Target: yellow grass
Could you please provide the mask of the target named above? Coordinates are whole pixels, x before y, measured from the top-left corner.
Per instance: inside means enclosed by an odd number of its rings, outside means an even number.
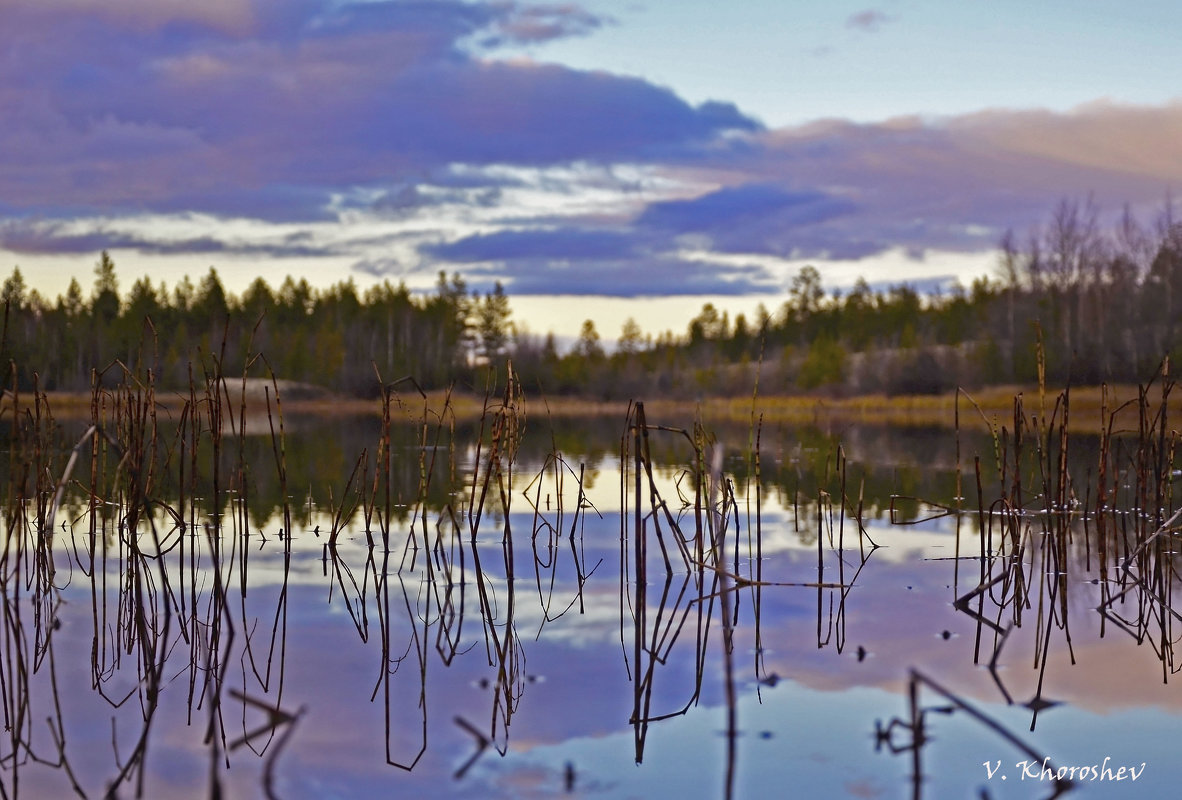
[[[776,396],[705,398],[692,402],[660,398],[645,402],[650,414],[666,418],[698,416],[705,422],[748,422],[757,414],[767,423],[823,426],[854,423],[901,426],[954,426],[956,417],[956,394],[932,396],[906,396],[864,395],[850,397]],[[1037,387],[993,387],[960,395],[959,414],[962,428],[983,430],[988,425],[1012,427],[1015,397],[1020,395],[1026,416],[1054,414],[1061,389],[1048,388],[1041,399]],[[459,421],[478,419],[485,409],[485,398],[471,394],[431,392],[425,398],[412,389],[398,394],[395,418],[418,419],[425,408],[432,417],[441,414],[449,401],[451,414]],[[532,417],[625,416],[628,401],[606,402],[579,397],[526,395],[525,412]],[[284,413],[341,415],[381,413],[380,400],[351,398],[328,395],[285,400],[280,392]],[[1076,387],[1070,393],[1069,429],[1076,432],[1099,432],[1105,393],[1100,387]],[[64,419],[90,415],[90,395],[52,392],[46,396],[53,416]],[[1107,388],[1107,408],[1110,413],[1127,401],[1135,401],[1139,391],[1134,385]],[[188,396],[173,392],[159,392],[156,398],[163,409],[180,411]],[[1137,414],[1135,402],[1128,405],[1117,418],[1116,428],[1136,427]],[[246,401],[248,414],[266,413],[266,395],[249,392]],[[1182,412],[1182,393],[1171,396],[1168,411],[1172,419]],[[231,408],[237,409],[242,394],[231,382],[229,396]],[[6,392],[0,404],[0,414],[11,412],[12,396]],[[1155,406],[1160,400],[1160,387],[1152,387],[1149,399]],[[26,394],[19,399],[25,408],[33,398]],[[500,405],[495,396],[487,401],[490,406]]]
[[[902,426],[955,426],[957,416],[957,394],[934,396],[902,396],[866,395],[844,398],[827,398],[798,396],[716,399],[701,401],[702,417],[707,420],[750,421],[753,411],[762,416],[764,422],[820,425],[857,423]],[[990,425],[1013,428],[1015,398],[1020,397],[1025,417],[1041,416],[1049,419],[1054,413],[1062,390],[1048,388],[1041,398],[1038,388],[1007,386],[960,393],[959,418],[962,429],[983,429]],[[1098,432],[1105,423],[1104,410],[1112,414],[1127,401],[1136,401],[1139,390],[1134,386],[1076,387],[1070,391],[1068,429],[1074,432]],[[1115,428],[1136,427],[1138,410],[1134,402],[1123,408],[1116,417]],[[1175,418],[1182,410],[1182,398],[1176,393],[1170,398],[1168,414]],[[1153,387],[1148,399],[1154,407],[1160,402],[1160,388]]]

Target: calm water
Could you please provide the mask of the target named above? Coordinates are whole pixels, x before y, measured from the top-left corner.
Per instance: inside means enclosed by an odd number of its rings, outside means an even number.
[[[209,473],[196,501],[158,477],[143,515],[130,521],[119,504],[86,512],[85,477],[68,494],[50,540],[36,533],[34,500],[8,519],[2,632],[3,790],[8,797],[196,796],[312,798],[396,797],[979,797],[1051,797],[1050,770],[1077,768],[1066,797],[1169,797],[1182,773],[1175,754],[1182,707],[1174,673],[1173,546],[1138,555],[1128,543],[1135,503],[1100,519],[1048,513],[1032,478],[1021,514],[990,505],[1000,490],[996,470],[985,473],[980,503],[972,459],[994,464],[993,444],[986,437],[961,441],[963,514],[944,514],[936,504],[956,505],[955,442],[948,432],[869,429],[761,432],[758,481],[745,430],[719,431],[702,464],[712,477],[705,496],[695,496],[693,446],[683,434],[654,430],[638,490],[635,449],[624,422],[530,423],[512,460],[489,472],[490,431],[401,432],[391,441],[391,501],[374,492],[378,433],[375,421],[292,421],[286,433],[286,485],[280,480],[270,434],[225,437],[216,503]],[[1090,464],[1083,444],[1075,452],[1079,501]]]

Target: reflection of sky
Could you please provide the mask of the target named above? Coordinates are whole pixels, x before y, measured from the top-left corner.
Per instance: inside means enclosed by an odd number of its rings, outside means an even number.
[[[875,753],[872,720],[906,716],[905,700],[881,689],[853,688],[837,692],[813,691],[794,683],[782,683],[773,689],[763,688],[761,702],[749,691],[739,705],[738,716],[742,730],[736,760],[736,797],[783,797],[786,783],[792,786],[792,797],[910,797],[910,756]],[[577,766],[583,797],[721,797],[725,774],[725,708],[714,706],[652,730],[641,767],[620,770],[635,754],[631,730],[600,737],[578,737],[532,749],[515,762],[491,760],[481,763],[476,775],[493,797],[551,797],[554,777],[568,761]],[[1176,779],[1170,742],[1179,717],[1145,708],[1107,717],[1071,709],[1059,710],[1050,735],[1022,737],[1046,748],[1056,766],[1088,766],[1108,762],[1110,768],[1147,766],[1136,781],[1113,782],[1089,781],[1075,797],[1165,797]],[[964,717],[935,716],[929,732],[935,739],[923,756],[924,797],[968,797],[985,785],[994,797],[1046,797],[1049,785],[1023,778],[1017,764],[1030,758],[988,730]],[[1027,711],[991,704],[978,708],[1022,735],[1029,724]],[[532,792],[520,792],[530,776],[550,776],[550,784]],[[987,780],[983,762],[1002,763],[992,780]]]
[[[633,763],[631,618],[620,609],[618,485],[607,464],[598,465],[602,516],[588,511],[573,536],[585,579],[581,601],[571,547],[574,497],[544,517],[561,532],[533,537],[532,509],[518,498],[512,515],[514,580],[508,584],[501,529],[488,514],[473,554],[466,531],[444,541],[450,568],[425,548],[420,524],[416,559],[403,558],[406,530],[394,531],[387,565],[379,548],[372,564],[357,522],[339,539],[340,573],[325,559],[327,519],[318,538],[301,521],[293,537],[286,596],[282,592],[284,541],[252,532],[243,546],[226,544],[223,579],[230,593],[225,687],[304,713],[277,764],[277,792],[288,798],[377,796],[538,797],[561,794],[565,764],[574,765],[577,797],[722,796],[725,762],[725,696],[718,605],[705,647],[701,699],[686,714],[649,725],[642,765]],[[1043,697],[1063,703],[1040,712],[1033,733],[1027,701],[1036,695],[1035,643],[1048,633],[1038,624],[1040,560],[1029,560],[1033,602],[1001,651],[999,677],[1019,705],[1007,706],[991,676],[974,662],[977,626],[951,603],[977,584],[978,562],[955,559],[952,517],[909,527],[872,523],[868,534],[882,546],[861,565],[854,524],[846,520],[844,565],[823,535],[823,579],[854,581],[842,606],[840,590],[805,586],[818,578],[815,509],[801,515],[803,531],[794,530],[792,510],[767,499],[764,504],[762,586],[738,589],[734,665],[739,693],[738,796],[776,796],[787,781],[805,797],[897,797],[909,794],[910,756],[874,753],[874,722],[907,715],[907,670],[915,667],[991,716],[1058,764],[1148,763],[1135,796],[1156,797],[1179,776],[1169,748],[1182,708],[1151,650],[1111,627],[1100,638],[1097,586],[1088,582],[1079,553],[1071,553],[1067,610],[1071,637],[1052,625]],[[142,724],[136,697],[116,710],[90,691],[91,602],[88,582],[74,568],[53,654],[72,766],[93,792],[114,774],[110,719],[115,716],[119,753],[126,754]],[[933,741],[923,754],[926,797],[971,796],[983,785],[996,797],[1043,796],[1012,765],[1026,756],[962,713],[929,716]],[[165,689],[148,756],[148,797],[187,797],[208,779],[208,754],[202,745],[208,702],[189,714],[187,651],[174,618]],[[502,758],[490,746],[461,781],[452,777],[475,751],[474,738],[455,722],[459,717],[487,734],[493,726],[497,667],[490,664],[479,606],[473,555],[479,556],[499,638],[512,611],[521,694],[507,732],[497,729]],[[679,606],[670,599],[661,620],[687,622],[666,659],[654,667],[652,711],[675,711],[694,694],[696,604],[692,582]],[[440,620],[425,570],[428,557],[437,576],[450,573],[465,602],[455,661],[447,667],[437,649]],[[419,749],[422,713],[427,718],[427,750],[411,773],[386,765],[381,646],[384,620],[390,640],[389,686],[391,758],[409,762]],[[240,749],[221,772],[229,797],[257,796],[262,764]],[[260,722],[260,715],[223,695],[228,741]],[[34,796],[63,788],[61,773],[26,765],[21,784]],[[125,653],[107,685],[119,697],[137,685],[136,657]],[[651,547],[647,591],[651,624],[666,575],[656,547]],[[35,713],[44,718],[50,684],[44,669],[32,676]],[[196,588],[202,609],[213,586],[204,551]],[[975,525],[962,525],[961,556],[980,552]],[[1094,784],[1078,796],[1129,796],[1129,787]],[[108,569],[108,626],[115,625],[117,570]],[[1001,761],[1009,780],[986,782],[983,761]],[[389,597],[374,598],[375,569],[388,575]],[[688,576],[680,565],[670,581],[671,599],[685,586]],[[739,572],[752,569],[743,520]],[[989,661],[992,638],[985,629],[978,664]],[[245,554],[249,593],[239,596]],[[944,700],[925,689],[923,703],[940,706]],[[417,646],[425,652],[426,682],[423,688]],[[658,475],[672,499],[672,471]],[[759,599],[759,653],[753,610]],[[115,641],[109,637],[105,658],[115,659]]]

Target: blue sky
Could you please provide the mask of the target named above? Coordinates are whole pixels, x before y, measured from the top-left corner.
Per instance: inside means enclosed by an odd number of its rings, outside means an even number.
[[[1168,68],[1157,72],[1148,65],[1179,64],[1171,30],[1181,17],[1176,5],[1168,2],[1028,2],[971,0],[967,2],[817,2],[649,3],[623,1],[590,3],[584,6],[616,21],[588,37],[566,38],[535,48],[535,55],[585,69],[603,69],[635,75],[672,88],[691,103],[727,98],[772,127],[805,123],[825,116],[871,123],[899,115],[950,115],[990,108],[1044,108],[1062,111],[1105,97],[1139,103],[1164,103],[1180,94]]]
[[[590,316],[610,339],[623,316],[635,316],[650,328],[684,328],[687,313],[709,300],[725,307],[777,306],[792,273],[813,262],[829,286],[987,274],[995,265],[994,246],[1008,227],[1025,236],[1061,198],[1091,196],[1112,215],[1127,203],[1148,223],[1182,182],[1182,92],[1173,81],[1182,62],[1175,40],[1182,12],[1168,2],[1079,2],[681,3],[341,2],[334,0],[39,0],[0,0],[0,265],[20,266],[32,286],[54,296],[75,276],[88,288],[99,250],[110,249],[125,285],[144,273],[169,284],[215,267],[232,291],[261,274],[276,284],[289,273],[322,285],[351,277],[361,286],[386,278],[426,290],[440,270],[462,273],[475,288],[503,281],[519,318],[535,331],[572,332]]]

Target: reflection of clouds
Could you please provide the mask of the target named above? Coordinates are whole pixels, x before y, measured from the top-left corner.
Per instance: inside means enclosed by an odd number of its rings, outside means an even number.
[[[945,539],[944,547],[907,548],[904,558],[889,558],[890,546],[873,553],[847,597],[844,610],[847,642],[844,655],[829,648],[816,650],[816,597],[792,596],[803,589],[763,590],[763,639],[772,643],[766,668],[822,691],[839,691],[855,685],[901,691],[909,667],[938,677],[941,683],[977,702],[999,702],[1003,698],[987,672],[973,664],[976,631],[973,619],[951,607],[954,600],[977,584],[978,562],[972,558],[960,561],[958,586],[953,585],[955,564],[950,559],[952,549]],[[1045,696],[1097,714],[1143,707],[1168,708],[1182,713],[1182,697],[1160,681],[1161,663],[1151,648],[1137,647],[1122,633],[1111,632],[1100,638],[1099,588],[1084,578],[1080,563],[1074,563],[1069,577],[1067,615],[1071,633],[1070,652],[1064,633],[1057,626],[1051,635]],[[1024,625],[1013,630],[1001,651],[1001,677],[1018,703],[1033,698],[1040,677],[1033,658],[1042,630],[1037,622],[1042,574],[1028,570],[1034,606],[1023,614]],[[765,580],[781,580],[785,574],[804,581],[816,576],[815,548],[785,553],[786,559],[764,565]],[[979,664],[988,664],[995,643],[991,630],[983,630]],[[857,544],[846,551],[854,563],[845,572],[847,579],[857,567]],[[962,538],[962,546],[977,550],[975,533]],[[826,580],[837,580],[837,569],[829,561],[825,573]],[[863,646],[871,655],[859,664],[854,650]],[[997,613],[987,601],[984,613],[996,620]],[[827,625],[832,621],[826,612],[822,615]],[[874,537],[881,543],[889,534]]]
[[[568,543],[570,510],[540,576],[534,576],[533,549],[548,543],[530,539],[532,515],[519,499],[531,470],[518,471],[512,519],[515,575],[509,576],[496,517],[490,510],[476,542],[499,637],[512,637],[522,693],[512,716],[505,759],[488,751],[463,782],[449,777],[473,752],[473,738],[454,723],[457,715],[483,731],[493,719],[498,667],[490,664],[467,530],[443,541],[450,564],[433,563],[436,585],[429,582],[425,560],[439,555],[422,538],[414,568],[402,558],[407,532],[392,536],[390,557],[369,550],[357,519],[341,536],[339,554],[357,582],[342,587],[322,551],[331,522],[326,514],[299,521],[287,567],[285,544],[269,532],[267,541],[229,531],[223,555],[230,616],[237,634],[228,658],[227,686],[275,700],[282,668],[282,708],[306,708],[277,770],[284,797],[363,796],[396,790],[409,795],[508,796],[556,791],[564,763],[575,763],[580,786],[622,796],[721,786],[725,700],[718,605],[703,651],[696,651],[693,575],[678,571],[662,616],[665,623],[688,611],[690,623],[654,675],[653,711],[677,710],[692,694],[697,663],[704,667],[701,701],[687,715],[650,726],[643,767],[632,765],[630,613],[620,608],[617,462],[609,455],[595,463],[603,519],[590,514],[576,538],[585,549],[584,572],[604,560],[582,589],[584,606],[542,626],[538,582],[549,597],[553,569],[553,609],[563,608],[580,590]],[[951,605],[979,580],[977,562],[937,560],[949,557],[951,519],[914,526],[871,525],[870,534],[884,547],[869,556],[840,607],[840,590],[801,586],[739,587],[734,655],[740,690],[739,784],[744,794],[768,793],[789,775],[814,796],[840,795],[849,786],[895,786],[897,762],[851,744],[870,740],[874,720],[904,714],[906,670],[917,667],[1021,732],[1030,722],[1028,709],[1004,706],[989,674],[973,665],[976,636],[972,620]],[[1071,552],[1068,603],[1055,609],[1071,622],[1073,667],[1063,631],[1051,626],[1045,697],[1067,703],[1040,714],[1037,739],[1046,748],[1072,748],[1062,759],[1082,758],[1081,728],[1102,726],[1130,732],[1114,753],[1144,752],[1167,776],[1169,737],[1136,740],[1134,722],[1157,732],[1182,712],[1182,700],[1162,676],[1153,652],[1117,632],[1099,638],[1098,587],[1090,585],[1078,547]],[[140,711],[134,702],[117,711],[89,692],[91,610],[89,588],[77,576],[65,592],[62,635],[53,638],[74,764],[89,787],[111,776],[110,717],[119,716],[119,741],[138,729]],[[208,772],[203,724],[189,721],[184,677],[168,682],[150,750],[150,797],[188,797]],[[816,543],[793,529],[791,509],[769,497],[762,522],[764,582],[809,583],[817,578]],[[1034,601],[1002,653],[1002,678],[1019,703],[1035,693],[1034,647],[1046,630],[1038,625],[1041,554],[1027,563]],[[952,718],[940,718],[942,759],[972,757],[969,762],[933,764],[933,781],[951,781],[993,755],[994,740]],[[447,667],[436,649],[444,577],[466,592],[463,629],[455,628],[457,658]],[[420,746],[419,710],[427,714],[428,748],[421,764],[409,775],[385,765],[384,675],[389,675],[392,757],[408,761]],[[233,796],[256,794],[261,765],[240,751],[223,780]],[[666,573],[654,552],[647,586],[651,625]],[[21,778],[34,794],[56,792],[59,775],[31,771]],[[858,567],[855,525],[847,519],[844,578],[851,582]],[[109,684],[126,692],[138,684],[137,659],[127,658]],[[657,467],[655,477],[668,501],[676,497],[680,468]],[[185,676],[186,646],[169,650],[168,676]],[[824,579],[835,582],[842,573],[827,541],[823,549]],[[193,577],[202,608],[213,582],[206,567]],[[227,704],[227,728],[235,732],[254,723]],[[108,608],[116,608],[120,576],[110,563]],[[758,672],[753,614],[758,599],[763,666]],[[965,525],[961,552],[976,553],[978,536]],[[47,678],[34,673],[37,707],[46,702]],[[280,639],[271,642],[281,595],[286,598]],[[257,660],[254,669],[242,655],[248,638]],[[564,500],[572,510],[576,488],[569,479]],[[984,663],[993,644],[988,633],[981,643]],[[379,573],[389,596],[373,594]],[[756,682],[772,673],[781,678],[773,686]],[[249,597],[239,596],[241,578],[249,583]],[[320,539],[307,532],[310,524],[321,525]],[[275,532],[282,523],[275,517],[264,528]],[[507,629],[512,591],[514,628]]]
[[[518,615],[519,628],[523,635],[532,638],[540,631],[547,641],[580,650],[606,646],[618,645],[620,634],[619,590],[614,565],[605,560],[583,589],[581,604],[576,595],[579,586],[573,582],[558,583],[554,586],[552,596],[547,574],[543,573],[543,597],[550,602],[550,621],[544,619],[536,587],[519,587],[519,598],[527,600],[520,608]],[[565,609],[565,613],[558,619],[553,619]]]

